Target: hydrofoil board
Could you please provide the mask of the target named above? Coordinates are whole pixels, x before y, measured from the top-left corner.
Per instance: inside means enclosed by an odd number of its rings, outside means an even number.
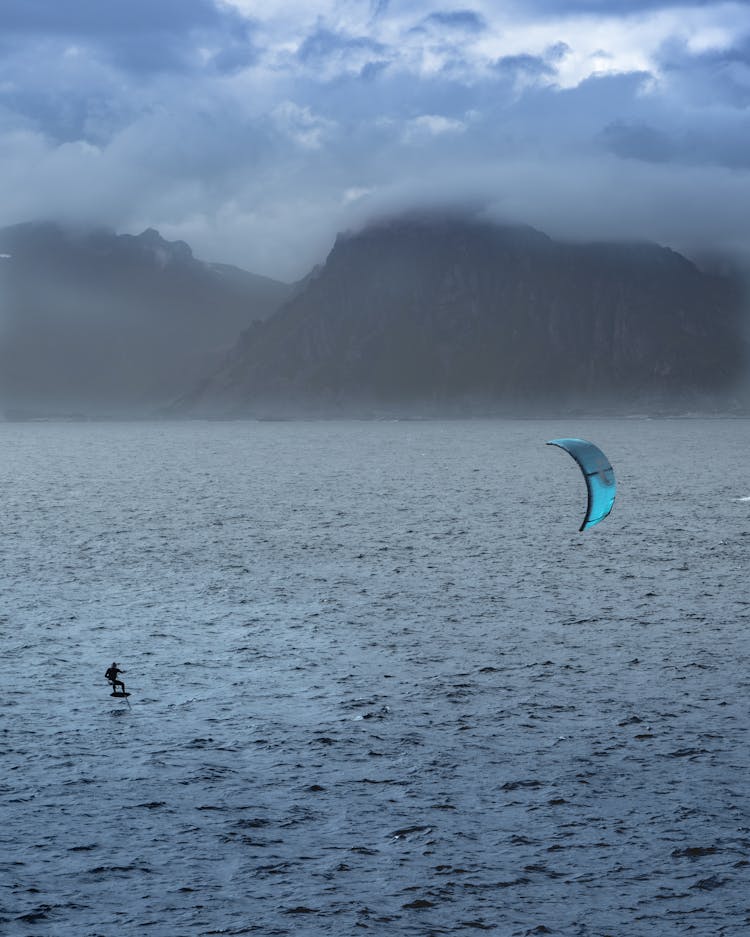
[[[118,697],[122,698],[129,697],[131,694],[128,692],[123,692],[113,691],[111,694],[112,697]]]

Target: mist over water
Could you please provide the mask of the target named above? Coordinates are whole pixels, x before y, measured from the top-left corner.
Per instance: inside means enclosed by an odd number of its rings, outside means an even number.
[[[750,924],[750,790],[748,768],[750,477],[747,467],[748,420],[0,424],[2,527],[0,542],[0,742],[5,770],[0,781],[0,932],[15,935],[312,935],[497,933],[503,935],[743,935]],[[610,519],[579,535],[586,491],[575,463],[545,440],[578,434],[602,446],[618,475],[618,499]],[[113,659],[123,668],[131,705],[111,698],[103,674]]]

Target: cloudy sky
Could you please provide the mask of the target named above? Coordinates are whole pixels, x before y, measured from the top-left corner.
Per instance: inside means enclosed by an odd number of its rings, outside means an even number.
[[[532,224],[554,235],[576,237],[647,237],[680,249],[727,248],[750,251],[750,3],[688,0],[459,0],[203,0],[3,0],[0,4],[0,225],[41,217],[94,222],[132,233],[152,225],[170,239],[184,238],[203,259],[224,260],[286,280],[300,276],[326,255],[336,231],[356,226],[373,215],[428,203],[469,204],[493,216]]]

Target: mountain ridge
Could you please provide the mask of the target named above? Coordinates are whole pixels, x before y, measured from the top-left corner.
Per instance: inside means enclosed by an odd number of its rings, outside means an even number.
[[[549,411],[551,406],[604,411],[645,407],[724,406],[747,366],[741,328],[739,286],[729,278],[705,273],[678,252],[646,242],[577,244],[557,241],[530,227],[497,224],[458,217],[428,215],[389,219],[338,237],[324,265],[269,320],[246,331],[221,367],[181,402],[185,413],[211,415],[471,414]]]
[[[148,414],[185,391],[207,371],[216,366],[242,330],[255,319],[265,319],[292,293],[292,286],[227,265],[198,261],[185,241],[166,241],[154,228],[137,235],[118,235],[106,229],[73,229],[51,222],[29,222],[0,229],[0,406],[13,413],[41,415],[81,412],[89,415]]]

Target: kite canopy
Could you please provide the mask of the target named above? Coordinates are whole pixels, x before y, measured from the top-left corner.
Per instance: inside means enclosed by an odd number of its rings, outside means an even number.
[[[616,493],[616,483],[613,469],[604,453],[595,445],[588,441],[576,438],[561,438],[548,441],[547,445],[553,445],[563,449],[573,457],[580,467],[586,482],[588,494],[587,510],[579,531],[582,531],[593,526],[608,516],[612,509]]]

